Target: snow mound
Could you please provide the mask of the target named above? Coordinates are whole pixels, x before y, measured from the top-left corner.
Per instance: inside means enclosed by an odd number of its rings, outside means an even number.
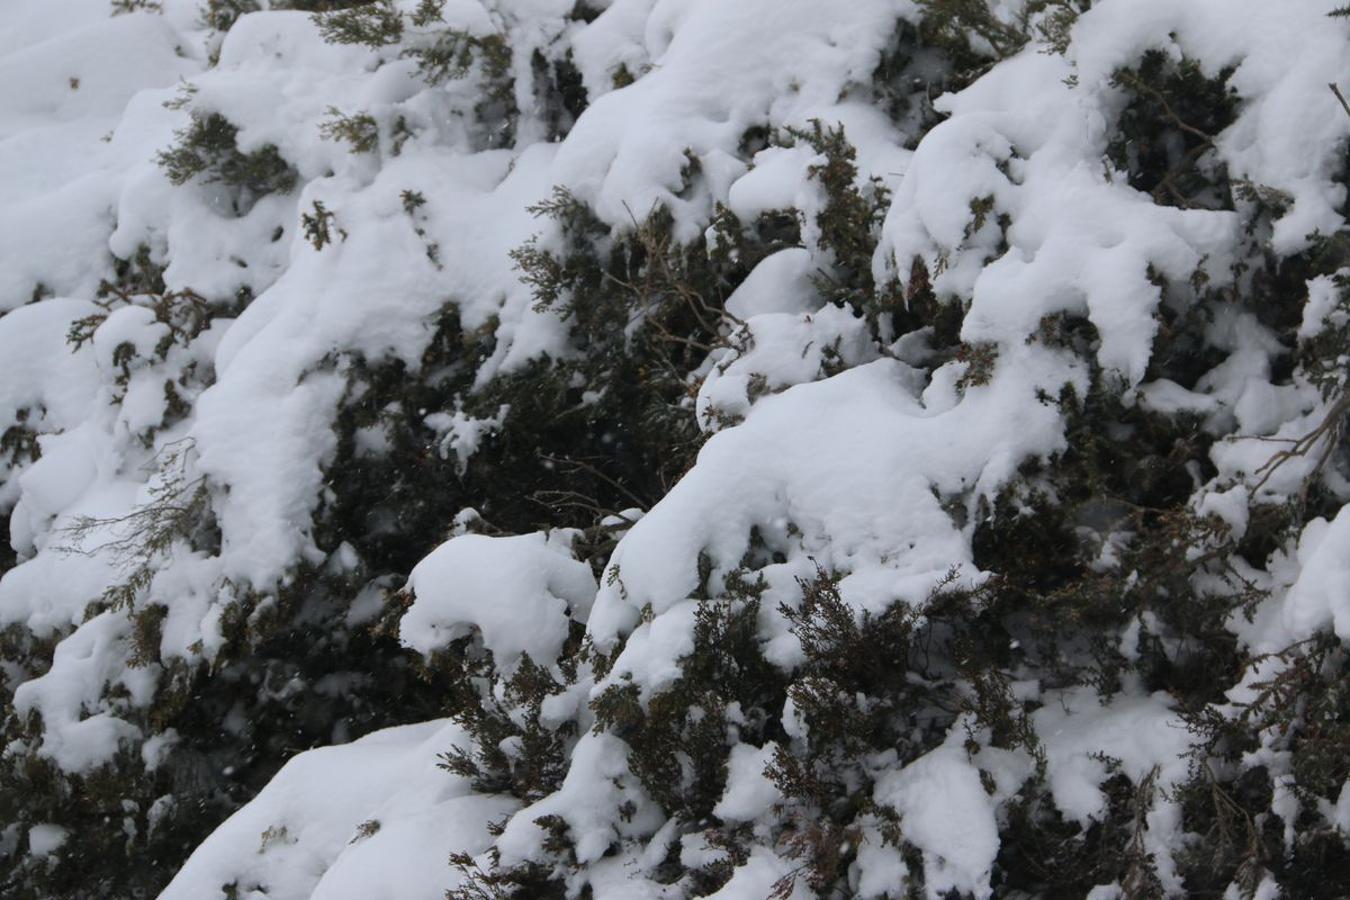
[[[585,619],[597,587],[589,567],[573,558],[570,548],[573,535],[568,533],[535,534],[496,538],[468,533],[451,539],[420,562],[410,574],[408,586],[415,600],[399,622],[402,644],[428,657],[475,628],[498,665],[509,670],[524,653],[541,666],[555,662],[569,633],[569,619]]]
[[[447,722],[429,722],[378,731],[349,744],[310,751],[292,758],[255,799],[224,822],[193,854],[160,896],[165,900],[243,897],[273,900],[363,900],[441,897],[458,877],[448,862],[451,852],[475,852],[486,845],[486,824],[513,811],[511,800],[474,794],[467,782],[449,775],[436,765],[437,756],[464,740],[461,728]]]

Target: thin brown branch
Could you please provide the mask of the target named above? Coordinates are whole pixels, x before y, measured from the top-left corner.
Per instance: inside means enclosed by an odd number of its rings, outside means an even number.
[[[1212,143],[1214,136],[1186,122],[1177,115],[1171,107],[1163,93],[1132,74],[1121,76],[1121,82],[1135,90],[1146,94],[1157,101],[1161,106],[1166,117],[1178,128],[1200,139],[1207,145]]]
[[[649,507],[650,503],[640,498],[625,486],[602,471],[597,467],[587,461],[568,458],[554,457],[540,452],[539,457],[543,461],[556,465],[563,465],[570,466],[575,470],[585,472],[605,483],[633,502],[635,506],[644,509]]]
[[[1311,483],[1324,467],[1344,433],[1345,419],[1350,410],[1350,392],[1346,392],[1330,407],[1320,423],[1309,432],[1300,438],[1293,440],[1288,448],[1277,451],[1253,473],[1262,476],[1251,490],[1254,495],[1265,486],[1276,471],[1291,459],[1308,456],[1324,438],[1327,443],[1317,458],[1313,468],[1305,477],[1300,488],[1300,503],[1304,500]]]

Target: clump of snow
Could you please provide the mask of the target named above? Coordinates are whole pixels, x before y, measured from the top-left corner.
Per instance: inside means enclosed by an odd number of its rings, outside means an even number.
[[[714,810],[714,814],[725,820],[749,822],[757,820],[764,816],[783,799],[780,790],[763,774],[773,758],[775,745],[771,743],[760,749],[742,743],[732,747],[728,760],[727,788]]]
[[[772,254],[761,261],[727,299],[725,306],[728,313],[743,319],[769,313],[812,313],[819,307],[820,301],[812,279],[816,274],[810,252],[804,248],[789,248]]]
[[[760,394],[777,392],[793,385],[818,380],[843,369],[873,361],[880,355],[864,321],[847,308],[829,306],[810,314],[768,313],[753,316],[730,339],[733,349],[716,362],[700,388],[696,408],[701,426],[710,431],[716,430],[723,422],[740,420]]]
[[[1350,311],[1338,308],[1339,294],[1336,285],[1336,276],[1320,276],[1308,282],[1308,299],[1304,309],[1302,322],[1298,331],[1298,337],[1302,342],[1314,338],[1329,326],[1344,327],[1350,319]],[[1341,277],[1350,277],[1350,270],[1341,269],[1337,274]]]
[[[644,41],[654,69],[629,87],[597,97],[560,148],[553,179],[568,186],[607,223],[622,227],[658,203],[675,214],[677,239],[691,240],[705,229],[711,197],[700,193],[689,199],[679,195],[686,148],[709,170],[740,174],[741,166],[728,164],[747,128],[768,122],[799,126],[835,110],[847,86],[865,80],[878,63],[882,46],[902,13],[912,9],[908,0],[858,0],[844,17],[822,15],[817,3],[758,0],[729,6],[710,0],[657,3],[646,22]]]
[[[193,854],[160,896],[166,900],[201,900],[239,896],[264,896],[271,900],[373,900],[439,896],[459,878],[448,862],[451,852],[476,852],[487,845],[487,824],[513,811],[515,805],[507,798],[475,794],[466,780],[448,774],[436,765],[437,755],[466,740],[460,727],[442,720],[378,731],[349,744],[314,750],[294,757],[252,801],[220,826]]]
[[[1306,525],[1299,542],[1297,552],[1300,571],[1297,579],[1289,589],[1285,599],[1283,616],[1285,627],[1298,638],[1308,637],[1318,630],[1330,626],[1341,640],[1350,640],[1350,510],[1342,509],[1331,523],[1319,518]]]
[[[495,416],[487,418],[475,418],[465,414],[461,408],[452,413],[439,412],[428,415],[424,420],[428,426],[444,434],[437,445],[442,457],[455,456],[457,473],[462,477],[467,470],[469,461],[477,451],[483,439],[501,428],[510,411],[509,405],[502,405]]]
[[[31,855],[41,857],[50,855],[58,851],[65,843],[69,835],[68,830],[57,825],[46,823],[32,825],[28,833],[29,851]]]
[[[57,646],[49,673],[20,684],[14,694],[14,709],[21,714],[39,710],[45,723],[39,753],[67,772],[86,773],[106,762],[126,743],[141,736],[140,729],[114,714],[115,707],[102,694],[109,683],[122,685],[136,705],[145,705],[153,695],[154,683],[151,673],[127,667],[125,641],[131,625],[126,616],[110,610],[88,621]]]
[[[1332,182],[1333,156],[1350,131],[1350,117],[1339,114],[1327,85],[1343,75],[1345,32],[1327,21],[1328,6],[1313,0],[1303,0],[1275,6],[1252,0],[1235,4],[1216,0],[1176,5],[1165,0],[1145,0],[1141,2],[1099,4],[1078,20],[1070,55],[1080,84],[1092,93],[1110,91],[1110,76],[1119,67],[1133,63],[1147,49],[1159,48],[1174,58],[1181,55],[1197,61],[1206,75],[1214,76],[1226,66],[1236,66],[1228,81],[1243,101],[1242,114],[1216,139],[1216,151],[1233,176],[1288,193],[1294,199],[1288,211],[1275,222],[1270,244],[1275,253],[1286,255],[1307,248],[1310,235],[1335,233],[1344,222],[1335,209],[1345,200],[1345,187]]]
[[[596,644],[607,648],[632,630],[645,604],[659,617],[695,589],[700,553],[711,557],[713,590],[741,562],[754,528],[777,543],[790,560],[810,559],[842,575],[841,594],[858,608],[876,611],[897,600],[919,604],[954,565],[963,568],[966,580],[976,581],[967,538],[938,499],[950,496],[971,507],[1003,486],[1023,459],[1055,453],[1063,441],[1057,412],[1034,399],[1038,389],[1053,395],[1082,375],[1054,354],[1033,346],[1014,347],[989,386],[970,389],[954,407],[930,409],[919,372],[889,358],[861,365],[822,381],[800,385],[756,403],[743,425],[717,433],[706,444],[694,469],[622,539],[612,558],[588,625]]]
[[[452,538],[420,562],[409,576],[408,587],[415,599],[400,621],[400,637],[405,646],[428,656],[475,629],[499,666],[511,668],[523,653],[542,665],[555,662],[567,637],[570,619],[584,620],[597,587],[589,567],[573,558],[570,547],[574,534],[566,531],[501,537],[467,534]]]
[[[999,846],[995,804],[981,783],[979,770],[972,766],[959,746],[944,746],[926,754],[898,771],[885,776],[876,787],[876,801],[892,806],[901,814],[901,825],[907,840],[923,851],[925,886],[929,896],[938,897],[954,890],[980,898],[993,896],[988,880]]]
[[[70,352],[65,337],[76,320],[98,312],[98,308],[89,302],[69,299],[54,299],[31,304],[0,317],[0,422],[12,423],[38,434],[74,429],[91,414],[100,383],[97,363],[90,351]],[[9,463],[5,459],[0,473],[6,476],[0,491],[0,509],[11,508],[16,498],[16,484],[10,480]]]
[[[599,860],[619,838],[636,835],[649,836],[666,820],[629,769],[627,744],[612,735],[591,733],[583,736],[574,748],[567,776],[558,791],[527,807],[511,818],[494,847],[508,866],[541,857],[547,834],[537,821],[544,816],[559,816],[567,823],[570,835],[575,842],[576,859],[584,865]]]
[[[1158,766],[1157,786],[1164,787],[1183,781],[1188,771],[1184,754],[1192,741],[1184,722],[1170,706],[1166,695],[1123,696],[1104,703],[1090,688],[1081,688],[1047,697],[1047,702],[1032,715],[1036,730],[1045,745],[1049,787],[1057,807],[1067,817],[1086,825],[1105,810],[1105,798],[1099,786],[1108,775],[1102,754],[1118,760],[1119,770],[1137,784],[1141,782]]]
[[[124,110],[144,90],[169,87],[200,70],[199,63],[176,52],[180,39],[159,16],[143,13],[108,18],[107,4],[93,3],[73,15],[41,0],[23,0],[8,11],[33,24],[33,36],[22,40],[22,26],[16,26],[16,40],[0,51],[0,80],[23,88],[6,91],[0,99],[0,166],[8,173],[0,188],[0,312],[16,309],[32,299],[37,289],[67,296],[89,297],[112,268],[107,243],[122,179],[136,167],[145,167],[165,132],[150,130],[131,136],[135,150],[102,140],[118,126]]]

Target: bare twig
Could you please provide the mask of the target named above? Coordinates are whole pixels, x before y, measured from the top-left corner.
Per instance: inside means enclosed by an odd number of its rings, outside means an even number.
[[[605,483],[633,502],[635,506],[645,509],[650,507],[651,503],[639,497],[625,486],[589,462],[572,458],[554,457],[540,452],[539,459],[551,464],[569,466],[574,470],[585,472]]]
[[[1299,491],[1300,504],[1306,499],[1307,492],[1313,480],[1321,471],[1344,435],[1346,414],[1350,412],[1350,392],[1346,392],[1330,407],[1320,423],[1309,432],[1300,438],[1289,441],[1289,447],[1275,452],[1254,474],[1262,476],[1252,489],[1253,494],[1259,492],[1279,468],[1291,459],[1308,456],[1324,438],[1326,442],[1316,460],[1314,467],[1305,477]]]
[[[1155,99],[1161,106],[1166,117],[1178,128],[1200,139],[1207,145],[1212,143],[1214,136],[1186,122],[1174,112],[1163,93],[1132,74],[1121,75],[1120,81],[1124,84]]]
[[[1350,104],[1340,90],[1336,83],[1328,83],[1328,86],[1333,93],[1348,116],[1350,116]]]

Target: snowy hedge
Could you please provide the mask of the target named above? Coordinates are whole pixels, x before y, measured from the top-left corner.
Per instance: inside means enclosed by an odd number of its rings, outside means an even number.
[[[1229,897],[1341,897],[1350,883],[1350,197],[1350,10],[1307,0],[15,0],[0,33],[0,127],[0,892],[7,897],[386,898]]]

